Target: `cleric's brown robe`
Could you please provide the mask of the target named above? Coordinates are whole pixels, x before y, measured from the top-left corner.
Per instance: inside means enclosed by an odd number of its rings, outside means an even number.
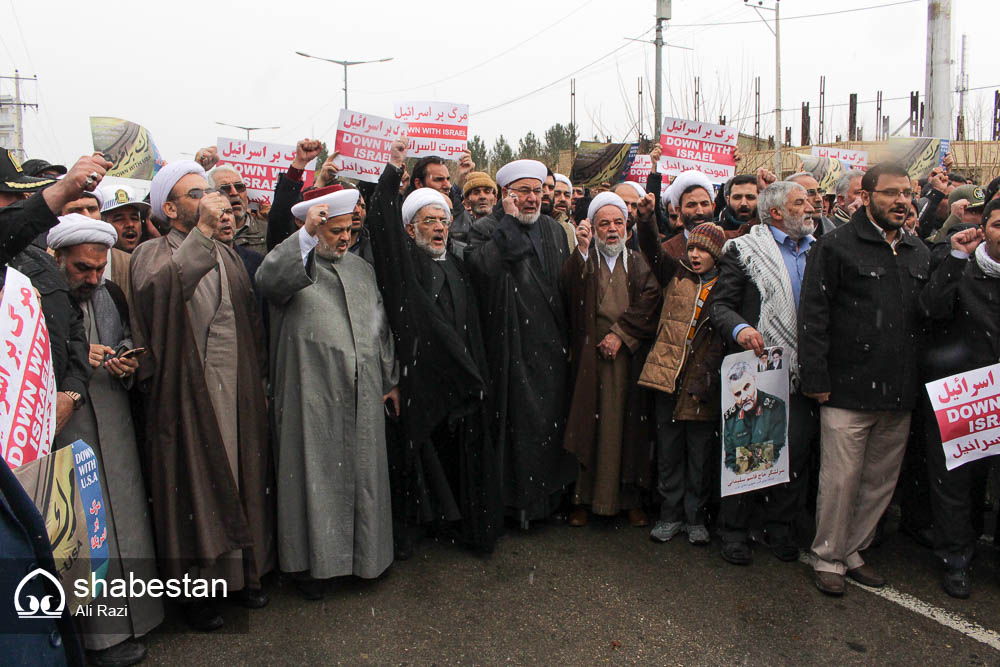
[[[599,334],[598,314],[600,295],[600,264],[606,261],[594,247],[585,261],[579,251],[574,251],[563,267],[560,282],[567,306],[569,327],[571,338],[572,398],[563,447],[575,455],[583,467],[591,466],[595,460],[599,426],[599,386],[597,345],[604,336]],[[629,356],[629,364],[621,457],[620,480],[622,484],[649,488],[652,477],[654,442],[649,394],[636,384],[656,329],[662,295],[658,284],[645,260],[639,253],[628,251],[627,263],[628,307],[611,328],[626,341],[618,352]]]
[[[168,236],[141,243],[131,257],[133,343],[151,352],[141,359],[136,381],[148,392],[146,416],[147,435],[144,452],[161,573],[168,577],[181,577],[193,567],[210,567],[222,555],[243,548],[245,584],[256,587],[261,576],[275,566],[273,461],[268,435],[263,379],[266,375],[267,356],[261,323],[248,276],[234,250],[211,241],[228,288],[236,334],[244,343],[236,357],[238,477],[234,477],[206,379],[205,367],[199,349],[205,332],[195,332],[187,305],[200,283],[182,279],[182,269],[174,259]],[[199,250],[206,251],[208,240],[196,229],[183,241],[207,244]],[[209,280],[220,267],[215,267],[204,278]]]

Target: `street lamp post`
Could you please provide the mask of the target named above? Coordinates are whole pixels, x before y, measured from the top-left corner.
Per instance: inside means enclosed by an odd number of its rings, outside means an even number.
[[[392,57],[373,60],[357,61],[330,59],[311,55],[297,50],[295,53],[303,57],[315,59],[340,65],[343,67],[344,85],[343,89],[344,93],[344,108],[348,109],[348,67],[354,65],[386,62],[394,59]]]
[[[228,127],[239,129],[246,131],[247,141],[251,140],[250,139],[250,132],[256,130],[275,129],[279,129],[281,126],[263,126],[253,127],[236,125],[222,122],[216,121],[216,125],[217,124]]]

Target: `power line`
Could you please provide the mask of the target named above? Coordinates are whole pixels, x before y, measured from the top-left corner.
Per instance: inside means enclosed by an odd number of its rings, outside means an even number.
[[[556,26],[594,2],[594,0],[589,0],[564,16],[518,43],[466,69],[441,79],[427,83],[419,85],[401,89],[381,91],[358,91],[367,94],[385,94],[405,92],[425,88],[451,80],[481,67],[511,52]]]
[[[632,44],[627,43],[618,47],[583,66],[547,84],[507,101],[470,114],[473,115],[481,115],[494,110],[514,103],[541,92],[558,84],[599,62],[611,56]],[[653,28],[650,28],[633,39],[640,38],[652,32]]]
[[[864,7],[811,14],[785,17],[781,17],[782,22],[794,20],[836,15],[890,7],[920,2],[922,0],[901,0],[896,2]],[[738,21],[707,23],[681,24],[674,24],[670,27],[705,27],[731,25],[757,24],[759,20],[745,20],[743,21]]]

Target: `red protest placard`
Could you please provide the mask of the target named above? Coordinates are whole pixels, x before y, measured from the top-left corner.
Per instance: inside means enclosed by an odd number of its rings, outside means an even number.
[[[951,470],[967,462],[1000,453],[1000,363],[927,383],[926,387],[937,421],[944,449],[947,469]]]
[[[49,453],[55,433],[56,388],[48,332],[38,297],[28,278],[14,269],[8,266],[0,306],[0,351],[4,359],[0,367],[0,448],[4,461],[13,469]]]
[[[664,173],[672,176],[691,169],[695,169],[702,172],[714,183],[723,183],[735,174],[734,152],[737,145],[738,131],[734,128],[715,124],[671,118],[664,118],[660,140],[662,154],[661,165]]]

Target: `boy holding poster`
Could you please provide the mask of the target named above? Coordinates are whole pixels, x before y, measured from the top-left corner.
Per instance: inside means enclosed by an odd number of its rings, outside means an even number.
[[[649,534],[652,540],[664,543],[686,529],[690,544],[703,545],[710,543],[706,523],[706,507],[711,491],[710,465],[717,440],[719,362],[722,355],[722,341],[709,321],[707,305],[718,275],[716,264],[725,241],[723,229],[712,223],[702,223],[691,231],[687,240],[687,257],[679,261],[666,253],[658,240],[656,222],[652,214],[654,195],[648,194],[639,203],[638,233],[640,246],[663,290],[664,297],[657,337],[641,373],[639,384],[656,391],[655,410],[657,425],[658,490],[663,498],[660,519]]]

